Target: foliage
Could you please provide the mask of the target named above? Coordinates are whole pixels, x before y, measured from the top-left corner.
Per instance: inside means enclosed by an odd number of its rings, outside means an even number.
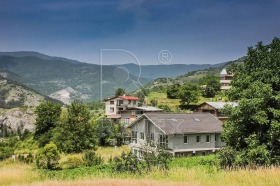
[[[167,112],[171,111],[170,107],[167,105],[159,105],[158,107],[164,111]]]
[[[39,150],[36,155],[36,164],[38,168],[48,169],[53,170],[57,168],[58,162],[60,158],[59,152],[56,145],[52,142],[49,142],[51,143],[45,145],[43,148],[39,149]]]
[[[220,90],[220,84],[219,77],[214,75],[208,75],[203,77],[199,80],[199,84],[201,85],[205,85],[205,88],[203,93],[205,97],[210,98],[215,97],[216,93]]]
[[[71,156],[67,158],[67,160],[61,163],[60,164],[61,168],[64,169],[72,169],[76,168],[81,167],[84,165],[84,161],[80,158],[75,156]]]
[[[173,84],[175,85],[168,86],[167,89],[167,98],[172,99],[178,99],[179,97],[179,91],[181,86],[178,84]]]
[[[0,160],[3,160],[12,156],[14,152],[14,149],[11,147],[4,147],[0,146]]]
[[[150,99],[150,105],[154,107],[156,107],[158,105],[158,101],[156,99],[152,99],[151,101]]]
[[[83,158],[82,158],[85,163],[86,166],[94,166],[102,164],[104,162],[103,158],[99,155],[98,155],[93,151],[86,151],[83,156]]]
[[[52,102],[45,102],[36,107],[36,112],[35,110],[36,116],[35,131],[34,135],[35,139],[37,139],[39,143],[39,147],[41,147],[45,146],[45,144],[49,143],[52,137],[53,129],[55,128],[56,124],[58,121],[61,111],[60,105],[57,104]]]
[[[99,145],[101,146],[105,146],[114,145],[121,146],[123,142],[123,140],[125,129],[123,125],[120,125],[122,124],[118,122],[114,122],[110,120],[104,119],[102,119],[97,122],[98,123],[97,130],[97,136],[99,139]]]
[[[234,165],[236,157],[236,152],[233,148],[229,147],[223,147],[223,149],[222,147],[218,153],[218,157],[220,160],[220,165],[224,168],[228,168]]]
[[[123,153],[122,154],[120,157],[115,157],[113,161],[114,161],[114,169],[118,172],[122,172],[137,173],[141,173],[140,166],[140,162],[136,155],[131,152],[127,154]]]
[[[179,95],[179,97],[181,101],[181,105],[188,105],[192,102],[198,102],[199,97],[201,94],[201,89],[198,85],[194,84],[185,84],[184,86],[180,88]]]
[[[116,88],[115,95],[116,96],[121,96],[125,94],[125,90],[122,88],[118,88],[117,90]]]
[[[90,149],[94,149],[98,142],[96,135],[96,120],[90,120],[90,113],[88,108],[83,104],[76,101],[72,103],[62,115],[57,126],[54,131],[54,141],[57,145],[60,150],[67,153],[80,152],[84,150]]]
[[[227,111],[229,116],[229,120],[225,126],[224,135],[224,140],[227,146],[235,150],[237,155],[238,164],[245,165],[249,164],[266,165],[280,162],[280,89],[280,67],[279,63],[280,55],[280,39],[276,38],[269,44],[265,45],[259,42],[255,48],[251,47],[248,49],[248,53],[245,59],[244,65],[239,65],[235,70],[235,75],[232,82],[233,88],[229,90],[228,95],[232,101],[239,100],[239,106],[234,108],[228,108]]]

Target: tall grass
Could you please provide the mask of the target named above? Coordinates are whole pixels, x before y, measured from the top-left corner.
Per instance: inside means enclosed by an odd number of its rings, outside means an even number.
[[[269,185],[273,186],[280,185],[280,167],[266,167],[254,169],[223,170],[216,167],[215,165],[216,159],[212,154],[211,156],[184,158],[175,158],[170,165],[170,170],[166,171],[154,168],[151,172],[142,172],[141,174],[121,173],[117,173],[108,165],[102,165],[91,167],[82,167],[74,169],[68,169],[57,171],[39,170],[31,165],[28,165],[17,162],[7,161],[0,162],[0,185],[51,185],[104,185],[119,186],[130,185],[134,186],[143,185],[166,186],[173,185],[177,186],[186,185],[192,185],[199,186],[204,185],[208,186],[215,185],[219,186],[230,185],[242,185],[246,186],[265,185]],[[104,147],[97,149],[97,153],[101,155],[106,159],[116,156],[121,154],[122,151],[129,151],[128,147],[124,147],[116,148]],[[75,156],[81,156],[81,154],[77,154]]]

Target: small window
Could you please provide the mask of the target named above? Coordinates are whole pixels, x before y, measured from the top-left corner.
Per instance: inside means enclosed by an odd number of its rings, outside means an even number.
[[[188,142],[188,136],[186,135],[184,135],[184,143],[187,144]]]
[[[219,141],[218,140],[218,134],[215,134],[215,142]]]
[[[131,100],[128,100],[128,104],[131,104]]]
[[[144,140],[144,133],[142,131],[140,134],[140,139]]]
[[[210,143],[211,140],[210,135],[206,135],[206,142],[209,143]]]
[[[114,101],[110,101],[110,105],[114,105]]]
[[[137,132],[136,131],[132,131],[132,142],[138,143],[137,142]]]
[[[110,107],[110,113],[114,113],[114,107]]]
[[[200,141],[200,136],[196,136],[196,142],[199,143]]]
[[[154,141],[154,133],[151,133],[150,136],[151,141]]]
[[[133,105],[136,105],[136,100],[134,100],[133,103]]]
[[[128,118],[124,118],[124,123],[129,123],[130,119]]]
[[[135,111],[133,111],[132,110],[131,115],[135,116]]]

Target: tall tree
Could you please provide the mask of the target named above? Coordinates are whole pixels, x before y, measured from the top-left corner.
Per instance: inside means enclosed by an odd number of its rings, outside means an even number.
[[[56,127],[56,123],[58,122],[59,117],[61,113],[61,109],[60,105],[57,104],[52,102],[44,102],[37,106],[35,111],[36,115],[35,131],[34,135],[35,139],[37,139],[39,143],[39,147],[42,147],[49,143],[52,137],[52,133],[54,128]]]
[[[76,152],[80,152],[87,149],[94,149],[98,142],[96,135],[96,127],[97,125],[95,121],[90,118],[90,112],[87,106],[79,102],[75,101],[69,106],[65,112],[63,112],[59,122],[54,132],[54,141],[59,149],[64,152],[69,153]]]
[[[244,65],[240,65],[236,68],[234,77],[232,83],[233,88],[229,90],[228,95],[230,99],[234,101],[239,100],[239,106],[237,107],[228,109],[229,120],[225,126],[224,135],[224,140],[226,144],[226,148],[235,150],[236,159],[235,163],[240,165],[253,164],[268,164],[280,162],[280,77],[280,40],[276,37],[269,45],[263,45],[262,43],[258,43],[255,48],[251,47],[248,50],[247,57],[245,58]]]
[[[210,97],[215,97],[216,93],[220,90],[220,80],[218,76],[212,75],[208,75],[203,77],[199,80],[199,84],[201,85],[205,85],[204,94],[204,96],[209,98]]]
[[[179,93],[179,97],[181,101],[181,104],[184,105],[188,105],[192,102],[197,102],[199,98],[199,97],[201,94],[201,89],[198,85],[194,84],[185,84],[184,86],[180,88]]]
[[[116,96],[120,96],[125,94],[125,90],[122,88],[118,88],[117,90],[116,88],[115,95]]]

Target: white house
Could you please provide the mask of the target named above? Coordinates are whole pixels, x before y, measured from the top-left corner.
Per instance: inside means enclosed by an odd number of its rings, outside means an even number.
[[[128,124],[134,121],[144,113],[151,112],[160,112],[163,110],[158,108],[149,106],[139,106],[139,98],[137,97],[131,96],[127,96],[123,95],[125,96],[120,96],[106,99],[105,102],[105,113],[108,119],[120,120],[123,123]]]
[[[220,149],[224,144],[221,139],[220,135],[223,129],[222,122],[212,115],[208,113],[179,114],[175,113],[146,113],[129,125],[131,132],[131,141],[130,145],[133,151],[140,159],[143,153],[154,150],[159,147],[167,147],[167,150],[177,157],[184,156],[203,155],[212,153]]]
[[[221,88],[219,89],[223,90],[227,90],[231,88],[233,86],[229,85],[231,84],[232,77],[233,79],[234,74],[230,73],[227,72],[225,68],[223,69],[222,70],[220,74],[220,80]]]

